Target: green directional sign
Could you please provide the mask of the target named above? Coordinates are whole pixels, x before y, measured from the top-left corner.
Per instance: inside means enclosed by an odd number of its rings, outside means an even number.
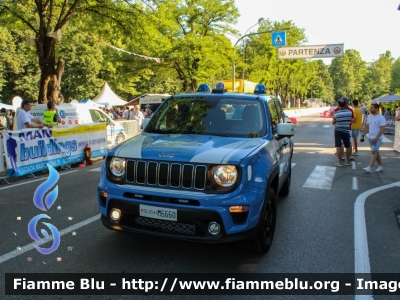
[[[277,47],[281,47],[286,46],[286,32],[273,32],[272,35],[272,46]]]

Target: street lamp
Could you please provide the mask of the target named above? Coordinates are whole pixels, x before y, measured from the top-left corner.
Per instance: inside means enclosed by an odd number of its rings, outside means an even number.
[[[245,42],[243,39],[243,62],[242,77],[243,81],[244,79],[244,74],[245,70],[244,69],[244,64],[246,59],[246,55],[247,43],[245,47]],[[257,23],[252,26],[245,31],[244,35],[246,35],[248,31],[265,20],[262,16],[261,18],[259,18]]]
[[[234,88],[235,76],[235,65],[234,56],[235,48],[239,41],[248,36],[263,34],[267,33],[271,33],[277,31],[285,31],[291,29],[289,28],[278,28],[280,29],[276,29],[267,31],[252,33],[246,34],[240,37],[236,42],[233,47],[232,67],[232,90],[233,94],[235,92]],[[257,22],[256,26],[258,24]],[[253,26],[255,26],[254,24]]]

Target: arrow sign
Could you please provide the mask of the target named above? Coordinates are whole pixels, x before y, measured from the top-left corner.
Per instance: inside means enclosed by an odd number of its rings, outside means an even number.
[[[272,46],[277,47],[287,46],[286,45],[286,32],[273,32],[272,35]]]

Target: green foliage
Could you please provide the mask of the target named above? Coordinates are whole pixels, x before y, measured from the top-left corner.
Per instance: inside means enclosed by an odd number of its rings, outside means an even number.
[[[388,51],[384,54],[381,54],[378,60],[371,63],[370,68],[369,80],[372,87],[372,98],[378,97],[382,95],[387,94],[391,91],[391,72],[394,59],[391,55],[390,51]]]
[[[338,99],[343,96],[346,96],[352,99],[361,99],[364,93],[363,88],[363,83],[368,73],[367,63],[361,59],[361,57],[358,51],[349,49],[344,52],[344,57],[334,58],[331,65],[329,69],[333,82],[334,88],[335,98]]]
[[[104,0],[74,1],[54,0],[41,19],[37,5],[47,2],[43,0],[0,0],[0,99],[8,103],[16,94],[25,99],[39,99],[38,83],[41,79],[43,60],[37,48],[27,48],[26,37],[33,36],[40,43],[54,42],[48,58],[52,64],[61,55],[65,61],[65,71],[62,78],[61,90],[66,100],[92,98],[97,95],[106,80],[121,99],[129,100],[138,95],[148,93],[175,93],[196,89],[199,84],[208,83],[211,87],[219,80],[231,78],[231,63],[234,58],[237,68],[235,77],[266,84],[271,94],[280,95],[284,105],[293,107],[295,99],[320,98],[330,103],[344,95],[363,102],[392,91],[400,94],[400,57],[395,61],[389,50],[371,63],[363,62],[357,50],[346,50],[343,57],[333,59],[331,65],[325,65],[322,60],[278,60],[277,48],[271,46],[271,33],[253,35],[245,38],[234,48],[226,34],[241,35],[230,26],[237,21],[239,13],[233,1],[207,0],[127,1]],[[306,30],[299,28],[291,21],[279,21],[265,20],[252,32],[261,32],[290,27],[286,34],[288,47],[307,44]],[[45,37],[45,33],[54,31],[61,27],[63,38],[57,42]],[[70,17],[62,9],[64,2],[71,11]],[[159,61],[144,58],[159,58]],[[80,4],[73,9],[74,2]]]
[[[39,80],[39,69],[37,63],[37,58],[35,54],[30,52],[25,43],[25,38],[27,35],[27,30],[16,29],[11,31],[7,28],[0,25],[0,99],[5,103],[11,103],[12,98],[17,95],[21,96],[25,99],[37,99],[38,93],[37,87]]]
[[[391,73],[391,89],[394,93],[399,94],[400,94],[400,58],[399,58],[393,63]]]

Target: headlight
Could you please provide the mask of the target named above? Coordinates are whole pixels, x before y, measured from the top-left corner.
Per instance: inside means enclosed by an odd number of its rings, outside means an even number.
[[[215,167],[214,172],[214,179],[217,184],[224,187],[229,187],[235,184],[236,181],[238,177],[238,173],[236,167],[232,165],[220,165]]]
[[[114,176],[120,177],[124,175],[125,171],[125,158],[113,157],[110,162],[110,170]]]

